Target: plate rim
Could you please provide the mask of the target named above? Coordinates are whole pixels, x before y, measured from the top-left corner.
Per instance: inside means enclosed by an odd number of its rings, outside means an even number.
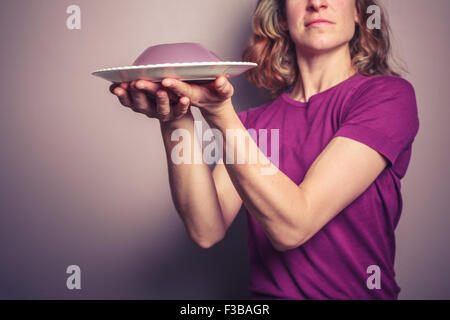
[[[144,69],[155,68],[176,67],[186,67],[191,66],[195,67],[198,66],[215,66],[213,65],[224,66],[228,65],[231,66],[253,66],[255,67],[259,65],[257,63],[249,62],[222,61],[224,62],[195,62],[175,63],[153,64],[146,65],[128,66],[116,67],[104,68],[98,69],[92,72],[93,75],[103,72],[114,71],[127,70]]]

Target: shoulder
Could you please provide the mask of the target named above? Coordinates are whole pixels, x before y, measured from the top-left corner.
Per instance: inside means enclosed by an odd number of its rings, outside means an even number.
[[[402,77],[387,75],[380,75],[378,76],[366,77],[360,82],[348,103],[344,106],[342,116],[342,122],[363,124],[387,131],[392,130],[402,130],[407,127],[413,131],[417,131],[419,124],[417,103],[414,88],[412,84]],[[391,127],[390,129],[385,127]]]
[[[378,75],[374,76],[363,76],[359,82],[352,88],[352,92],[348,101],[344,106],[344,114],[352,113],[356,112],[359,113],[363,111],[375,112],[380,111],[392,113],[417,113],[417,106],[415,90],[412,84],[407,80],[399,76],[387,75]]]
[[[376,75],[374,76],[365,76],[355,85],[354,89],[354,93],[353,97],[358,98],[369,95],[393,96],[399,93],[404,93],[408,95],[415,95],[414,86],[407,80],[399,76],[389,75]]]

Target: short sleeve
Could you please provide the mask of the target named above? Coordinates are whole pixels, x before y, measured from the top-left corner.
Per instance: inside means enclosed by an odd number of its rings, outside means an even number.
[[[402,78],[393,76],[374,76],[356,90],[353,96],[343,110],[339,127],[334,136],[341,136],[351,138],[367,145],[383,155],[389,162],[388,166],[395,166],[398,159],[404,160],[402,153],[411,153],[411,147],[419,128],[418,112],[414,88],[408,81]]]

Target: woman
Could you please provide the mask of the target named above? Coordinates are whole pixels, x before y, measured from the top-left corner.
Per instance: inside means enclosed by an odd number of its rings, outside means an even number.
[[[141,80],[112,86],[111,90],[126,107],[159,119],[168,160],[170,185],[175,205],[191,238],[202,248],[209,248],[222,239],[243,204],[246,209],[250,263],[250,282],[251,299],[396,299],[400,290],[395,280],[394,264],[395,248],[394,230],[398,222],[402,208],[400,180],[404,176],[410,160],[412,144],[419,127],[414,88],[391,69],[388,63],[389,47],[389,29],[383,13],[380,30],[366,28],[367,8],[378,3],[374,0],[259,0],[253,18],[253,34],[244,52],[244,60],[257,62],[260,66],[247,74],[250,81],[269,90],[275,98],[270,103],[236,114],[231,99],[234,89],[223,75],[207,85],[195,85],[172,79],[164,79],[161,84]],[[218,162],[212,173],[206,163],[199,165],[174,165],[169,156],[176,142],[169,140],[173,130],[181,128],[189,131],[194,137],[194,124],[189,104],[197,106],[210,126],[219,130],[226,138],[225,129],[279,129],[279,170],[270,175],[261,174],[267,155],[258,149],[260,163],[249,163],[245,146],[225,139],[223,149],[226,155],[226,145],[233,147],[234,153],[245,157],[245,164]],[[252,138],[247,134],[248,148],[257,147]],[[194,140],[194,148],[200,148]]]

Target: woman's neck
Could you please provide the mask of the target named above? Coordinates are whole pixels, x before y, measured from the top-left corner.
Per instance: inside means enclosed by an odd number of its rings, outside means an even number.
[[[299,77],[294,85],[293,89],[290,94],[291,98],[298,101],[307,102],[311,96],[326,90],[334,86],[347,79],[356,73],[356,69],[352,66],[349,46],[347,45],[326,53],[314,54],[302,54],[301,50],[297,49],[297,60],[299,68]]]

